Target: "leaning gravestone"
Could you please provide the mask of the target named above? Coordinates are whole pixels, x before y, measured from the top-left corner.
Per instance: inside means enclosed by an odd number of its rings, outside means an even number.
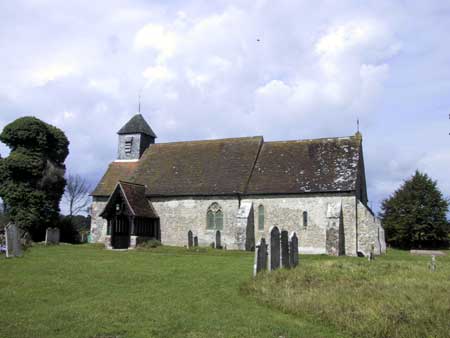
[[[194,236],[194,247],[198,247],[198,237],[196,236]]]
[[[275,270],[279,268],[280,266],[280,232],[277,226],[274,226],[270,233],[270,246],[269,250],[270,260],[270,267],[269,265],[270,270]]]
[[[295,232],[294,232],[291,237],[290,246],[290,263],[291,267],[295,267],[298,266],[299,260],[298,240],[298,238]]]
[[[57,245],[60,241],[60,230],[57,228],[47,228],[46,233],[45,245],[53,244]]]
[[[216,234],[215,248],[218,249],[222,249],[221,240],[221,235],[220,231],[217,231]]]
[[[189,230],[188,233],[188,248],[191,248],[193,245],[193,234],[191,230]]]
[[[284,230],[281,233],[281,266],[285,268],[290,268],[289,249],[289,238],[288,231]]]
[[[6,257],[8,258],[22,256],[22,249],[20,241],[20,235],[18,227],[15,224],[11,223],[6,226],[5,230],[6,244]]]

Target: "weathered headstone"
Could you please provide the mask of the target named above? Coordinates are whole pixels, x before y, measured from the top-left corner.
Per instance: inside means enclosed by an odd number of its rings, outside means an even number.
[[[221,235],[220,231],[217,231],[216,234],[215,248],[218,249],[222,249],[221,240]]]
[[[294,232],[291,237],[290,246],[290,263],[291,267],[294,267],[298,266],[299,258],[298,242],[298,238],[295,232]]]
[[[57,228],[47,228],[46,233],[45,243],[46,245],[51,244],[59,244],[60,240],[60,230]]]
[[[429,268],[431,272],[435,272],[436,270],[436,256],[434,255],[431,256],[431,261],[429,265]]]
[[[285,268],[290,268],[289,249],[289,238],[288,231],[284,230],[281,233],[281,266]]]
[[[189,230],[188,233],[188,248],[191,248],[193,245],[193,234],[191,230]]]
[[[198,237],[196,236],[194,236],[194,247],[198,247]]]
[[[22,249],[20,241],[20,235],[18,227],[15,224],[11,223],[6,226],[5,230],[6,244],[6,257],[8,258],[22,256]]]
[[[257,267],[256,271],[257,273],[259,272],[267,269],[267,246],[266,242],[264,238],[261,238],[260,243],[258,247],[257,254]]]
[[[269,244],[270,244],[269,252],[270,258],[269,269],[271,270],[275,270],[279,268],[280,266],[280,233],[279,229],[275,225],[270,232],[270,240]]]

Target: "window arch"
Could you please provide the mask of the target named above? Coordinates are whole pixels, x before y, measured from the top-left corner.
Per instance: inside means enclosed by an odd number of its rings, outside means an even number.
[[[264,230],[265,216],[265,212],[264,207],[263,205],[259,205],[258,210],[258,230]]]
[[[223,228],[223,213],[222,209],[218,203],[214,202],[209,207],[207,211],[207,229],[214,230],[222,230]]]
[[[304,211],[303,214],[303,226],[306,227],[308,226],[308,215],[307,211]]]

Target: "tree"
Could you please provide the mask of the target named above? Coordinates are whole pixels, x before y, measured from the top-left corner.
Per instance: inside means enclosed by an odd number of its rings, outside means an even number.
[[[43,240],[45,233],[45,229],[55,223],[59,216],[59,203],[64,192],[66,182],[64,177],[65,169],[64,162],[69,152],[68,147],[69,143],[63,131],[34,117],[24,117],[16,120],[5,127],[0,135],[0,140],[12,149],[8,157],[0,159],[0,196],[8,207],[8,216],[25,231],[29,233],[34,240]]]
[[[77,214],[83,210],[86,209],[90,201],[89,198],[89,194],[91,187],[86,180],[79,175],[68,175],[66,189],[64,195],[64,199],[67,203],[69,208],[69,217]]]
[[[404,248],[414,248],[448,246],[449,237],[449,223],[446,217],[449,206],[449,201],[444,198],[437,186],[437,182],[432,180],[427,174],[416,171],[414,175],[408,180],[387,199],[382,202],[381,211],[380,215],[386,232],[386,241],[393,246]]]

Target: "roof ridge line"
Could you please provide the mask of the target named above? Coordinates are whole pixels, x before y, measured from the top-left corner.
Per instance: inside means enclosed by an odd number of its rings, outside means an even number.
[[[356,137],[353,135],[348,135],[350,136],[346,136],[326,137],[316,138],[304,139],[300,139],[284,140],[268,141],[263,143],[277,143],[298,142],[319,141],[324,140],[338,140],[343,139],[341,140],[348,139],[353,139]]]
[[[230,140],[249,139],[258,138],[263,139],[263,135],[258,135],[256,136],[250,136],[238,137],[234,137],[215,139],[203,139],[197,140],[181,141],[163,142],[159,142],[151,145],[151,146],[164,145],[170,144],[185,143],[191,143],[210,142],[216,142]]]

